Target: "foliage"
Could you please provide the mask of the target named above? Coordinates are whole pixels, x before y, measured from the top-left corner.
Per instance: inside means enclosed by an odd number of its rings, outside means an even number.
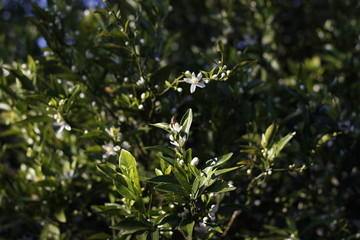
[[[81,1],[55,1],[48,1],[48,9],[33,3],[29,14],[30,1],[0,3],[1,27],[0,41],[4,46],[0,51],[0,145],[0,239],[256,239],[354,239],[360,236],[357,212],[360,176],[357,161],[359,154],[359,74],[358,3],[354,1],[188,1],[153,0],[149,1],[105,1],[100,9],[84,9]],[[46,40],[46,46],[34,44],[42,39]]]

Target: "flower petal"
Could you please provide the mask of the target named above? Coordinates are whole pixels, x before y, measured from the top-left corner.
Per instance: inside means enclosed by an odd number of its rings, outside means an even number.
[[[179,144],[178,143],[174,141],[170,141],[171,144],[175,146],[179,147]]]
[[[196,85],[201,88],[203,88],[207,85],[204,84],[206,83],[202,81],[200,83],[199,81]]]
[[[71,126],[67,124],[65,124],[64,128],[66,129],[64,130],[71,131]]]
[[[189,78],[184,78],[184,80],[186,83],[193,84],[193,80]]]
[[[199,82],[202,78],[202,73],[200,71],[197,76],[197,80],[198,78]]]
[[[193,93],[194,92],[196,88],[196,84],[192,84],[190,88],[190,92]]]

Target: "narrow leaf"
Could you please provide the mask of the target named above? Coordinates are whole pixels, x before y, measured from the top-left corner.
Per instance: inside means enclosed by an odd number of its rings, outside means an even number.
[[[148,182],[159,183],[177,184],[179,185],[179,182],[178,181],[174,176],[170,175],[160,175],[162,176],[157,176],[152,178],[148,180]]]
[[[150,230],[151,229],[151,225],[146,223],[135,220],[130,219],[126,219],[115,225],[110,227],[110,228],[114,229],[121,230],[123,234],[131,234],[140,231],[146,230]]]
[[[293,137],[295,134],[295,132],[294,132],[292,133],[291,133],[281,139],[275,144],[274,145],[275,156],[279,156],[278,155],[280,152],[285,146]]]
[[[192,109],[188,109],[188,110],[184,115],[181,120],[180,125],[182,126],[182,130],[186,133],[186,138],[188,137],[189,133],[193,118]]]

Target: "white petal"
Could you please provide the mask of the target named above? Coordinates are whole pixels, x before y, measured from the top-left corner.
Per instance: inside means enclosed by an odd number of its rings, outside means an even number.
[[[187,83],[192,84],[193,82],[193,80],[189,78],[184,78],[184,81]]]
[[[71,131],[71,126],[67,124],[66,123],[65,128],[67,131]]]
[[[202,78],[202,73],[200,71],[197,76],[197,80],[198,78],[199,82]]]
[[[194,72],[192,72],[192,78],[196,78],[196,76]]]
[[[196,85],[201,88],[204,88],[205,87],[205,83],[202,81],[196,84]]]
[[[174,141],[174,136],[172,135],[170,135],[170,140],[173,141]]]
[[[63,131],[65,127],[66,126],[62,125],[61,126],[58,130],[59,133],[63,132]]]
[[[190,92],[193,93],[194,92],[196,88],[196,84],[192,84],[190,88]]]
[[[63,129],[64,131],[64,126],[61,126],[57,131],[55,135],[56,135],[57,138],[61,138],[62,137]]]
[[[170,141],[171,144],[175,146],[179,147],[179,144],[178,143],[174,141]]]

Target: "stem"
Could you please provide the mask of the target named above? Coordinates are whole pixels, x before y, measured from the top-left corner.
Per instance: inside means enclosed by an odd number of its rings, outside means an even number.
[[[220,236],[225,237],[230,229],[236,218],[241,212],[240,210],[237,210],[233,212],[232,216],[227,225],[225,230],[222,234],[222,235]]]

